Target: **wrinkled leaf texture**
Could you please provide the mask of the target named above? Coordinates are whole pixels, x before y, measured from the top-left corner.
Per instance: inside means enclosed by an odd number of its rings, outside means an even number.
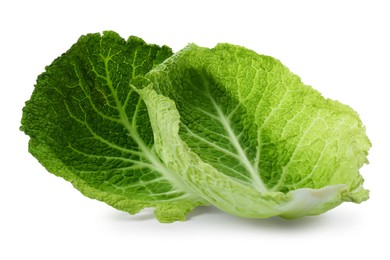
[[[368,199],[368,191],[362,187],[363,181],[358,169],[365,163],[370,143],[357,113],[349,107],[338,102],[323,98],[316,90],[302,83],[300,79],[274,58],[258,54],[243,47],[227,44],[219,44],[213,49],[204,48],[191,44],[175,54],[167,47],[147,44],[137,37],[131,37],[126,41],[114,32],[82,36],[70,50],[54,61],[38,79],[33,94],[24,109],[21,129],[30,136],[29,150],[49,171],[69,181],[86,196],[103,201],[116,208],[134,214],[146,207],[154,207],[157,218],[164,223],[183,219],[195,206],[212,204],[228,213],[244,217],[259,218],[278,216],[289,218],[320,214],[346,201],[360,202]]]

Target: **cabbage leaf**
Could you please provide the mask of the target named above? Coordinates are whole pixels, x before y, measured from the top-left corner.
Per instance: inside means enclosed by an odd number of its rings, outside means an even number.
[[[264,218],[276,215],[291,218],[322,213],[346,201],[362,202],[368,198],[368,191],[362,187],[363,180],[358,169],[367,161],[366,157],[370,144],[357,113],[349,107],[338,102],[323,98],[319,92],[303,84],[300,79],[274,58],[257,54],[245,48],[228,44],[219,44],[214,49],[202,48],[192,44],[146,74],[151,84],[146,92],[157,91],[159,98],[150,93],[142,96],[147,105],[155,135],[159,134],[157,143],[160,147],[156,150],[161,158],[174,158],[173,161],[189,162],[189,170],[181,175],[202,197],[223,210],[239,216]],[[170,132],[165,131],[164,122],[169,120]],[[160,113],[169,106],[171,113]],[[185,147],[186,153],[177,147]],[[192,154],[184,158],[185,153]]]
[[[207,203],[204,199],[187,192],[187,185],[164,165],[155,153],[153,135],[145,105],[137,92],[131,85],[134,77],[144,74],[173,54],[171,49],[165,46],[149,45],[137,37],[131,37],[126,41],[114,32],[106,32],[102,34],[90,34],[82,37],[64,54],[47,67],[45,72],[39,76],[33,93],[23,110],[22,125],[21,129],[30,136],[29,150],[47,170],[69,181],[86,196],[103,201],[116,208],[134,214],[146,207],[156,207],[155,214],[160,221],[167,222],[184,219],[187,213],[195,207]]]
[[[358,114],[351,108],[338,102],[324,98],[319,92],[304,84],[279,61],[271,57],[258,54],[243,47],[222,43],[211,49],[191,44],[175,54],[166,46],[151,45],[134,36],[126,41],[114,32],[84,35],[64,54],[55,60],[38,79],[32,96],[24,108],[21,129],[30,136],[29,150],[49,171],[69,181],[86,196],[103,201],[116,208],[134,214],[146,207],[154,207],[157,218],[162,222],[184,220],[187,213],[197,206],[212,204],[224,211],[241,217],[262,218],[277,216],[289,218],[320,214],[346,201],[359,203],[369,198],[358,170],[367,162],[366,156],[371,145]]]

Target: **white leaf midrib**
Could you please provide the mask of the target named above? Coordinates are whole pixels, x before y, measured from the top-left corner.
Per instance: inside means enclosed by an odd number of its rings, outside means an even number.
[[[269,191],[261,179],[257,168],[251,163],[239,141],[238,136],[234,132],[229,119],[224,113],[211,94],[207,85],[206,87],[206,93],[212,104],[217,113],[216,117],[217,117],[219,122],[222,124],[223,128],[227,134],[231,143],[235,149],[235,158],[238,158],[248,172],[255,188],[261,192],[266,193]]]
[[[152,164],[152,168],[159,172],[176,188],[182,191],[192,193],[185,183],[180,179],[173,173],[162,163],[158,157],[145,143],[139,135],[135,127],[133,127],[134,120],[130,121],[117,94],[117,92],[113,85],[111,78],[108,64],[111,58],[110,56],[106,57],[102,57],[104,63],[106,76],[105,77],[107,84],[112,94],[117,110],[119,114],[119,121],[125,128],[128,132],[130,137],[134,140],[140,149],[141,153],[144,155],[143,157]],[[135,87],[129,86],[133,88],[133,90],[137,91]]]

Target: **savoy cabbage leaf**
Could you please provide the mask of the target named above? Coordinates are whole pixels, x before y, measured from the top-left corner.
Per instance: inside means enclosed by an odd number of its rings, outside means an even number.
[[[102,34],[90,34],[82,37],[64,54],[47,67],[45,72],[39,76],[32,96],[23,109],[22,130],[31,137],[28,150],[51,172],[69,181],[86,196],[103,201],[114,207],[134,214],[146,207],[156,207],[155,212],[160,221],[168,222],[184,219],[185,215],[194,207],[206,203],[203,199],[188,193],[187,184],[170,171],[160,160],[154,151],[153,134],[145,105],[131,84],[135,76],[144,74],[173,54],[170,48],[147,44],[137,37],[131,37],[126,41],[112,31]]]
[[[359,173],[359,168],[367,161],[366,156],[370,143],[357,113],[349,107],[338,102],[323,98],[319,92],[303,84],[300,79],[274,58],[257,54],[245,48],[228,44],[219,44],[214,49],[202,48],[192,44],[149,72],[146,77],[150,79],[151,87],[160,94],[149,102],[150,90],[142,90],[149,95],[142,95],[150,115],[156,117],[151,120],[155,135],[160,134],[158,143],[162,148],[157,150],[161,158],[174,158],[176,162],[186,153],[175,147],[186,147],[192,155],[185,159],[189,166],[189,171],[181,174],[197,193],[211,203],[224,210],[233,214],[246,217],[267,217],[278,215],[291,218],[322,213],[346,201],[360,202],[368,198],[368,191],[362,188],[363,180]],[[161,132],[161,125],[167,121],[176,127],[176,133]],[[168,97],[171,101],[171,114],[159,112],[169,106]],[[157,106],[159,98],[163,105]],[[174,141],[172,135],[181,140]]]
[[[323,98],[317,91],[306,85],[277,60],[235,45],[221,44],[212,49],[204,48],[191,44],[174,55],[167,46],[150,45],[135,36],[126,41],[114,32],[84,35],[64,54],[55,60],[38,79],[32,96],[24,108],[21,129],[30,136],[29,150],[49,171],[69,181],[86,196],[103,201],[112,206],[133,214],[146,207],[154,207],[157,218],[164,223],[183,219],[195,206],[212,204],[229,213],[245,217],[262,218],[276,216],[291,218],[322,213],[346,201],[360,202],[369,198],[358,169],[367,161],[366,157],[370,144],[357,113],[349,107],[338,102]]]

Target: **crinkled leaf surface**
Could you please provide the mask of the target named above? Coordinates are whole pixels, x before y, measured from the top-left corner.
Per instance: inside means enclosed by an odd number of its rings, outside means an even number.
[[[230,213],[246,217],[267,217],[278,215],[291,218],[322,213],[346,201],[360,202],[368,198],[368,191],[362,188],[363,180],[358,171],[365,162],[370,143],[357,113],[347,106],[322,97],[318,92],[302,83],[300,79],[274,58],[259,55],[245,48],[227,44],[220,44],[213,49],[202,48],[192,44],[147,74],[152,85],[142,91],[143,98],[147,105],[156,138],[157,152],[162,157],[174,164],[188,163],[187,172],[178,171],[194,190],[210,202]],[[169,120],[170,128],[160,126]],[[165,109],[171,112],[160,113]]]
[[[33,95],[24,108],[21,129],[30,136],[29,150],[49,171],[69,181],[86,196],[103,201],[114,207],[133,214],[146,207],[154,207],[157,218],[164,223],[184,219],[186,214],[196,206],[212,203],[226,212],[245,217],[263,218],[277,215],[290,218],[323,213],[345,201],[361,202],[369,197],[358,170],[365,162],[370,143],[357,113],[347,106],[324,98],[318,92],[307,86],[278,61],[270,57],[259,55],[242,47],[222,43],[212,49],[202,48],[193,44],[173,55],[170,48],[147,44],[137,37],[131,37],[126,41],[113,32],[82,36],[71,49],[54,61],[38,79]]]
[[[185,215],[194,207],[204,203],[204,200],[189,193],[187,185],[183,182],[164,165],[155,153],[153,135],[145,105],[132,86],[132,81],[135,76],[144,74],[173,54],[170,48],[147,44],[137,37],[131,37],[126,41],[114,32],[106,32],[102,34],[90,34],[82,37],[64,54],[47,67],[45,72],[39,76],[33,94],[23,110],[22,130],[30,136],[29,150],[49,171],[69,181],[86,196],[103,201],[114,207],[134,214],[145,207],[156,207],[155,213],[160,221],[167,222],[184,219]]]

